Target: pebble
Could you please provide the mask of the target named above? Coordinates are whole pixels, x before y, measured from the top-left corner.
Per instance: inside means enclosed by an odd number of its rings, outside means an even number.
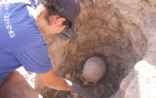
[[[65,76],[66,79],[71,79],[71,74],[67,73]]]

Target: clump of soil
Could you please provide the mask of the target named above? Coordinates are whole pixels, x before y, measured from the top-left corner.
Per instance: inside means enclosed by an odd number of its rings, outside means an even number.
[[[58,75],[63,76],[61,77],[66,77],[66,74],[71,74],[70,80],[74,81],[79,84],[84,88],[85,95],[81,98],[108,98],[115,93],[119,88],[120,83],[123,78],[129,73],[131,69],[138,60],[141,59],[142,54],[145,49],[145,47],[136,40],[134,40],[129,32],[130,29],[135,31],[139,30],[136,25],[129,23],[116,7],[113,6],[113,3],[108,0],[80,0],[81,4],[81,13],[76,23],[77,27],[78,35],[77,39],[73,41],[61,39],[58,35],[53,35],[49,36],[45,35],[45,38],[48,44],[50,56],[52,60],[54,68]],[[104,76],[97,84],[96,86],[84,86],[80,78],[85,61],[89,58],[95,56],[102,58],[105,61],[107,68],[106,74]],[[40,87],[41,83],[37,88],[39,92],[43,94],[47,98],[73,98],[70,92],[66,92],[53,90],[45,87]],[[146,44],[143,35],[139,34],[138,40],[142,40],[142,43]],[[138,48],[142,51],[135,51],[136,44]]]

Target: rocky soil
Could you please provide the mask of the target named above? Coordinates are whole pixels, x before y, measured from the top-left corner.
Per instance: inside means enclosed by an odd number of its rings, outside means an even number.
[[[85,96],[82,98],[156,98],[156,93],[155,95],[156,88],[155,79],[156,75],[155,62],[150,62],[151,60],[154,61],[156,50],[153,46],[155,45],[156,39],[155,29],[156,29],[156,0],[80,0],[81,4],[81,13],[76,23],[77,27],[78,35],[77,39],[72,41],[63,39],[56,35],[49,36],[45,35],[45,38],[48,44],[50,56],[52,60],[54,67],[58,75],[67,78],[80,84],[84,88]],[[92,56],[96,56],[101,58],[105,61],[107,68],[106,74],[104,76],[97,84],[96,86],[84,86],[80,78],[84,64],[87,59]],[[36,89],[46,98],[74,98],[69,92],[57,91],[47,88],[37,81],[36,85]],[[71,75],[70,77],[67,77],[66,74]]]

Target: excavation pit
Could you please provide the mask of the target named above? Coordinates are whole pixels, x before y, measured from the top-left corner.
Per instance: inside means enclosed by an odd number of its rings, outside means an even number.
[[[120,8],[118,8],[117,3],[111,2],[104,2],[100,0],[80,0],[81,4],[81,13],[76,23],[77,27],[78,35],[77,39],[72,41],[63,39],[56,35],[49,36],[45,35],[45,38],[47,42],[49,51],[53,64],[53,66],[58,75],[73,81],[79,84],[83,87],[84,96],[81,98],[108,98],[115,94],[119,90],[121,81],[128,75],[133,67],[137,61],[141,60],[146,49],[147,43],[143,34],[144,33],[134,33],[137,32],[141,32],[141,28],[139,28],[139,24],[136,24],[128,19],[127,18],[126,14],[121,13]],[[84,86],[80,78],[85,61],[89,58],[95,56],[102,58],[106,64],[106,72],[104,76],[99,82],[97,82],[96,86]],[[59,91],[53,90],[41,85],[41,84],[37,83],[37,90],[46,98],[75,98],[69,92]]]

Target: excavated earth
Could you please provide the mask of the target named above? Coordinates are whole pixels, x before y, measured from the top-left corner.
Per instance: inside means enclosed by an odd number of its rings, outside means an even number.
[[[126,88],[122,89],[121,83],[124,79],[126,84],[129,80],[125,80],[125,76],[129,75],[135,64],[143,58],[145,54],[148,47],[148,43],[149,39],[154,39],[154,33],[150,34],[150,33],[155,31],[156,27],[156,0],[80,0],[81,6],[81,12],[76,22],[77,28],[78,36],[76,40],[67,40],[63,39],[56,35],[44,35],[44,37],[47,42],[50,56],[53,63],[53,66],[58,75],[62,76],[63,78],[69,78],[65,76],[70,73],[71,77],[69,79],[78,83],[83,87],[84,96],[81,98],[141,98],[135,96],[136,93],[133,93],[129,90],[132,94],[128,97],[125,97]],[[89,58],[95,56],[102,58],[105,61],[107,69],[105,74],[102,78],[97,84],[96,86],[84,86],[80,78],[85,61]],[[71,95],[70,92],[58,91],[48,88],[41,84],[39,80],[36,83],[36,89],[46,98],[76,98]],[[134,83],[133,88],[139,86]],[[156,97],[149,97],[152,98],[156,98]],[[146,98],[148,97],[141,97]]]

